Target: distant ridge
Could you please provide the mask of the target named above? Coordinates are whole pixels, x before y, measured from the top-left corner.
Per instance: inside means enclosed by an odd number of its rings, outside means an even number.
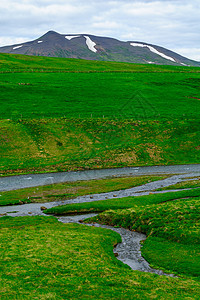
[[[37,56],[59,57],[70,58],[75,58],[91,60],[107,61],[124,62],[149,64],[176,65],[191,66],[200,66],[200,62],[193,61],[174,52],[162,47],[142,42],[130,41],[125,42],[112,38],[95,36],[88,34],[60,34],[54,31],[48,31],[47,33],[35,40],[20,44],[17,44],[9,46],[0,47],[0,53],[4,53],[21,54]]]

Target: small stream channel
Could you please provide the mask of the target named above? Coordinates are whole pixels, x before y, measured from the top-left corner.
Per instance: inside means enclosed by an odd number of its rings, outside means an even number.
[[[111,226],[103,225],[95,223],[96,224],[90,224],[84,223],[84,225],[91,226],[99,227],[112,230],[121,235],[122,241],[121,243],[117,244],[113,251],[117,259],[121,261],[125,264],[129,266],[132,270],[136,270],[138,271],[154,273],[160,275],[164,275],[174,277],[174,274],[167,274],[162,271],[151,268],[148,262],[142,257],[141,252],[141,241],[146,240],[146,235],[126,229],[122,228],[115,228]],[[89,214],[85,215],[81,215],[62,217],[58,217],[58,220],[63,223],[78,223],[81,219],[81,224],[84,219],[95,216],[97,214]]]

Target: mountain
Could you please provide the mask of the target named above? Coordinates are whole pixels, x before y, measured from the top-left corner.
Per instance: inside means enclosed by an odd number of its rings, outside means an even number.
[[[70,34],[60,34],[54,31],[49,31],[38,39],[24,43],[8,46],[0,47],[0,53],[4,53],[21,54],[37,56],[60,57],[85,59],[89,60],[112,61],[149,64],[179,65],[194,66],[200,66],[200,63],[186,58],[174,52],[159,46],[135,41],[129,41],[125,42],[112,38],[102,37],[86,34],[78,34],[74,35]]]

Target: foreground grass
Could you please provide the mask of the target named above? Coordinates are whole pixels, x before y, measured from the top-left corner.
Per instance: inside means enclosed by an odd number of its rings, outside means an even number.
[[[28,203],[32,203],[36,202],[39,203],[48,202],[56,200],[64,200],[73,198],[84,195],[100,193],[109,192],[117,190],[122,190],[141,185],[166,178],[166,176],[139,176],[137,177],[114,178],[95,180],[91,180],[71,182],[66,182],[57,184],[53,184],[31,188],[27,188],[18,190],[3,192],[0,193],[0,206],[9,205]]]
[[[194,198],[193,191],[188,199],[178,199],[174,196],[174,201],[154,204],[143,206],[142,202],[140,206],[134,206],[133,208],[121,210],[108,210],[91,219],[90,222],[98,222],[115,226],[119,226],[127,228],[131,230],[142,232],[146,234],[148,238],[144,243],[142,250],[144,257],[151,263],[153,267],[161,267],[169,272],[175,272],[178,274],[186,274],[200,280],[200,261],[199,257],[200,245],[200,197]],[[184,192],[183,190],[177,194]],[[188,191],[188,197],[190,191]]]
[[[194,190],[175,192],[170,192],[162,194],[153,194],[145,196],[129,197],[114,199],[110,199],[99,201],[88,202],[72,204],[63,205],[50,208],[44,212],[48,214],[61,215],[81,214],[84,213],[101,212],[106,211],[110,209],[115,210],[119,209],[134,208],[138,208],[149,205],[154,204],[158,204],[177,199],[182,199],[188,197],[200,197],[200,189],[194,189]]]
[[[187,245],[180,243],[169,241],[163,238],[154,237],[150,237],[143,243],[142,253],[146,260],[149,261],[154,268],[163,268],[166,270],[171,270],[178,275],[191,276],[199,280],[200,278],[200,245],[192,244],[187,244]]]
[[[160,299],[199,299],[199,283],[191,279],[177,278],[173,278],[146,273],[138,272],[134,272],[115,258],[113,254],[113,245],[120,241],[120,236],[113,231],[83,225],[71,224],[61,224],[55,218],[49,217],[25,217],[17,218],[5,217],[0,219],[0,227],[1,267],[0,271],[1,279],[0,283],[1,289],[1,299],[118,299]]]

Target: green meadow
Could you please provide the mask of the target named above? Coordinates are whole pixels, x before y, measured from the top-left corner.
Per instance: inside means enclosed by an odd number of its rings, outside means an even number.
[[[0,176],[18,174],[136,166],[200,163],[200,68],[104,62],[16,55],[0,54]],[[0,281],[1,299],[135,299],[200,299],[200,261],[199,202],[200,196],[198,179],[175,185],[170,188],[194,188],[190,190],[162,194],[116,199],[55,207],[46,211],[47,214],[63,215],[96,212],[101,213],[88,221],[107,224],[145,233],[147,237],[142,246],[142,253],[152,266],[178,276],[174,278],[135,271],[116,259],[113,253],[113,247],[122,240],[116,232],[82,224],[62,224],[53,216],[10,217],[6,216],[0,218]],[[143,176],[134,178],[117,178],[66,183],[6,192],[1,192],[0,205],[6,205],[69,199],[83,195],[130,188],[163,178],[163,176]]]
[[[16,55],[0,54],[0,153],[1,157],[0,166],[0,171],[2,175],[17,173],[59,171],[130,166],[198,163],[200,147],[199,129],[200,109],[200,68],[180,67],[104,62]]]

